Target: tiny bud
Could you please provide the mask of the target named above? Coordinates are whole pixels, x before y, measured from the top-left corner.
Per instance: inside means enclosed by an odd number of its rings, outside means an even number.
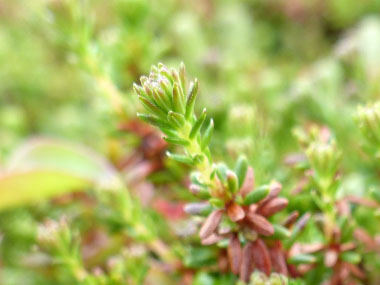
[[[142,87],[145,83],[149,81],[148,77],[144,76],[142,76],[141,75],[140,80]]]

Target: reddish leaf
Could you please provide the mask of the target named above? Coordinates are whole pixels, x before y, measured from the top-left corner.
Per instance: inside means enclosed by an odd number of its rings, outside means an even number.
[[[229,264],[227,256],[223,255],[220,255],[218,259],[218,268],[220,272],[227,273],[229,269]],[[192,282],[191,284],[193,284]]]
[[[236,222],[243,219],[245,217],[245,213],[242,207],[235,203],[234,203],[227,207],[227,213],[230,219],[234,222]]]
[[[250,212],[247,216],[248,220],[251,224],[252,228],[259,233],[265,236],[270,236],[274,234],[274,229],[270,222],[265,218],[263,216],[251,213]]]
[[[177,220],[182,218],[186,216],[185,215],[183,208],[184,208],[183,203],[175,203],[159,198],[153,202],[153,207],[160,213],[165,216],[166,219],[171,220]]]
[[[348,251],[352,250],[356,248],[356,244],[353,242],[348,242],[344,244],[341,244],[340,247],[340,251]]]
[[[270,256],[272,265],[275,272],[282,274],[286,276],[288,275],[288,271],[285,258],[285,255],[281,247],[281,243],[277,242],[276,243],[273,247],[269,249]]]
[[[288,200],[284,198],[273,198],[258,209],[258,213],[264,216],[270,216],[280,211],[285,208],[288,204]]]
[[[373,200],[368,199],[361,197],[359,197],[351,195],[344,198],[348,201],[352,203],[361,205],[366,207],[373,208],[378,208],[379,206],[379,204]]]
[[[376,244],[375,240],[363,229],[361,228],[357,228],[356,230],[355,228],[354,234],[355,238],[365,245],[369,250],[372,250],[376,248],[377,247]]]
[[[249,192],[253,190],[254,186],[255,179],[254,175],[254,171],[252,167],[248,167],[247,173],[243,184],[239,191],[239,193],[243,196],[247,195]]]
[[[252,243],[252,250],[253,262],[256,268],[264,273],[269,276],[272,267],[268,250],[263,240],[259,239]]]
[[[345,263],[345,266],[347,266],[353,275],[360,279],[365,279],[366,277],[366,276],[365,272],[356,265],[349,263]]]
[[[214,233],[212,233],[212,234],[204,239],[201,240],[202,245],[211,245],[216,243],[222,240],[223,238],[223,237]]]
[[[264,205],[274,198],[277,197],[280,192],[282,188],[282,185],[278,182],[275,181],[271,183],[269,187],[270,187],[270,192],[268,196],[266,198],[259,202],[259,208],[263,207]]]
[[[298,211],[294,211],[290,214],[289,214],[285,221],[283,222],[283,226],[288,228],[292,226],[296,221],[299,216],[299,212]]]
[[[199,235],[201,239],[204,239],[211,235],[216,229],[220,223],[222,218],[223,212],[223,210],[215,210],[208,216],[206,220],[201,227]]]
[[[250,278],[250,276],[253,270],[253,265],[252,258],[253,260],[252,249],[252,243],[249,243],[245,245],[242,251],[242,258],[240,270],[240,279],[246,282],[248,282]]]
[[[231,269],[232,272],[237,275],[239,273],[242,257],[242,251],[239,239],[238,239],[237,235],[233,235],[230,239],[228,249],[228,254],[229,262]]]
[[[321,243],[315,242],[317,243],[305,244],[301,245],[301,252],[306,254],[313,253],[320,251],[324,249],[324,245]]]

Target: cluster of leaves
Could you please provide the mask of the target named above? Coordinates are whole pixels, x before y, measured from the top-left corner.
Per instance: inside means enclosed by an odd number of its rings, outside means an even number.
[[[351,0],[311,1],[236,1],[114,0],[110,1],[82,0],[28,1],[0,1],[0,105],[0,284],[8,284],[364,284],[380,283],[379,232],[380,185],[379,181],[380,103],[376,103],[380,89],[380,19],[367,15],[380,9],[379,3]],[[25,139],[36,133],[57,136],[86,144],[96,151],[57,139]],[[196,79],[188,83],[184,63],[177,70],[158,63],[145,77],[152,63],[161,61],[175,66],[184,61],[190,74],[199,76],[200,86]]]

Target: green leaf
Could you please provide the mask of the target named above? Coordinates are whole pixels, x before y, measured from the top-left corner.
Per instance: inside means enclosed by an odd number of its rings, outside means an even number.
[[[298,265],[299,264],[308,264],[313,263],[317,260],[316,259],[313,255],[307,254],[299,254],[294,256],[293,256],[288,259],[288,261],[289,263]]]
[[[179,128],[183,126],[185,122],[184,116],[180,114],[172,111],[169,111],[168,115],[167,116],[169,122],[175,126],[177,126]]]
[[[189,145],[189,141],[176,137],[163,137],[163,139],[169,143],[183,146],[187,146]]]
[[[184,103],[181,92],[180,88],[177,83],[174,83],[173,90],[173,102],[174,110],[179,113],[182,114],[184,113],[185,109]]]
[[[171,104],[164,92],[161,88],[157,87],[155,87],[153,91],[153,96],[155,103],[159,106],[166,112],[168,112],[171,108]]]
[[[238,178],[236,174],[232,171],[231,170],[227,170],[226,176],[227,178],[227,183],[228,187],[231,192],[232,193],[236,193],[238,189]]]
[[[361,260],[361,255],[355,252],[343,252],[341,255],[341,259],[344,261],[349,262],[347,263],[358,264]]]
[[[185,119],[189,121],[192,117],[194,110],[195,101],[197,96],[198,88],[198,81],[196,78],[193,83],[192,81],[191,83],[188,97],[187,99],[186,108]]]
[[[262,200],[266,197],[267,197],[270,191],[270,190],[269,186],[265,185],[254,190],[247,194],[245,198],[244,199],[244,205],[250,205],[258,202]]]
[[[0,210],[17,206],[25,205],[72,191],[83,190],[87,188],[91,185],[91,181],[90,181],[78,176],[57,171],[41,170],[37,170],[33,171],[28,171],[19,173],[15,172],[4,175],[0,177]]]
[[[144,97],[142,96],[138,96],[138,98],[142,104],[148,112],[151,112],[156,115],[160,117],[165,117],[166,115],[166,113],[161,109],[153,103]]]
[[[227,173],[228,169],[226,165],[223,163],[219,163],[215,165],[215,172],[222,184],[226,184],[227,182]]]
[[[183,94],[186,94],[186,73],[185,66],[183,62],[181,62],[179,70],[179,75],[181,83],[181,87],[182,87]]]
[[[167,129],[172,129],[173,127],[173,126],[165,121],[164,121],[153,115],[147,114],[137,113],[137,117],[138,117],[142,120],[157,127]]]
[[[201,143],[201,148],[203,152],[206,148],[207,148],[209,143],[211,139],[212,133],[214,128],[214,124],[213,119],[211,119],[209,124],[203,135]]]
[[[224,207],[225,205],[223,200],[216,198],[211,198],[210,200],[209,198],[209,203],[216,208],[219,208],[220,209]]]
[[[243,155],[241,155],[238,160],[235,167],[235,171],[238,177],[239,185],[239,189],[243,184],[247,173],[248,167],[248,163],[246,157]]]
[[[0,176],[0,209],[23,205],[49,198],[71,191],[84,190],[94,185],[102,187],[118,188],[122,186],[115,170],[106,160],[84,147],[57,140],[47,139],[34,139],[27,142],[15,151],[8,160],[6,165],[4,174]]]
[[[286,228],[280,225],[274,224],[273,223],[274,231],[275,231],[272,237],[270,238],[278,239],[282,240],[283,239],[289,238],[291,235],[290,231]]]
[[[205,120],[207,113],[206,108],[204,108],[202,113],[200,117],[197,120],[193,126],[190,133],[189,138],[192,139],[196,137]]]
[[[178,162],[188,164],[188,165],[192,165],[194,164],[193,159],[186,155],[173,154],[169,152],[167,152],[167,156],[172,159]]]

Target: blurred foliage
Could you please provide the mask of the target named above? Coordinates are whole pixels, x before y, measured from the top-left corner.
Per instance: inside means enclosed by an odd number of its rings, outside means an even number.
[[[195,234],[201,219],[191,219],[182,212],[183,203],[194,200],[186,190],[187,167],[165,159],[159,144],[149,130],[137,130],[130,125],[140,109],[131,86],[157,62],[177,67],[183,60],[190,78],[197,77],[200,81],[198,102],[195,107],[198,115],[205,105],[216,123],[210,145],[215,161],[225,161],[231,168],[239,154],[245,154],[254,169],[257,186],[275,178],[283,184],[283,193],[289,200],[288,212],[296,209],[302,214],[322,208],[310,193],[318,189],[318,180],[306,183],[305,172],[318,166],[302,144],[296,130],[310,130],[310,126],[327,126],[334,138],[333,154],[342,153],[335,174],[340,183],[334,184],[334,200],[352,195],[380,203],[378,140],[379,132],[378,102],[380,95],[380,1],[334,0],[218,0],[162,0],[158,1],[140,0],[0,0],[0,207],[5,209],[0,214],[0,284],[170,284],[234,284],[236,277],[218,269],[219,249],[215,246],[203,247]],[[62,252],[44,248],[38,239],[38,228],[48,220],[57,222],[66,216],[71,238]],[[374,237],[379,234],[379,207],[365,207],[354,203],[350,205],[355,227],[365,229]],[[369,273],[365,284],[378,284],[380,263],[377,248],[363,252],[361,264]],[[299,239],[303,242],[324,241],[317,222],[308,224]],[[53,146],[40,138],[39,150],[28,139],[36,135],[55,138]],[[308,285],[328,275],[323,269],[304,278]],[[67,270],[73,263],[87,278],[75,279],[76,275]],[[112,175],[121,180],[122,187],[116,187]],[[64,252],[70,262],[57,262]]]

